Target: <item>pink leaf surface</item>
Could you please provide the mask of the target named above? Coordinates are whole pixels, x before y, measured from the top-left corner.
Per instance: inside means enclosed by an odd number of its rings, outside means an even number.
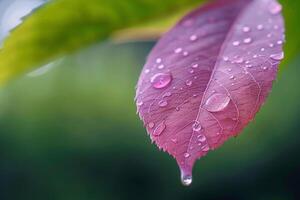
[[[239,134],[242,130],[255,116],[266,99],[271,89],[276,76],[279,63],[283,58],[282,46],[284,41],[284,22],[281,14],[282,6],[275,0],[216,0],[194,11],[185,17],[171,30],[162,37],[150,54],[140,76],[137,88],[136,101],[139,114],[151,138],[159,148],[165,150],[176,159],[181,171],[182,183],[188,186],[192,181],[192,169],[195,161],[205,155],[211,150],[218,148],[228,139]]]

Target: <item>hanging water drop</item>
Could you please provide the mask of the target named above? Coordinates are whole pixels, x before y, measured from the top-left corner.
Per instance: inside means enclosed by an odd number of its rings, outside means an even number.
[[[165,88],[167,86],[171,83],[172,79],[172,78],[171,74],[165,73],[158,73],[156,74],[152,77],[150,82],[151,82],[153,87],[157,89]]]
[[[182,175],[181,177],[181,181],[184,186],[188,186],[191,185],[192,181],[192,176],[190,175]]]
[[[230,102],[230,98],[227,95],[219,93],[216,93],[214,94],[208,98],[205,104],[205,108],[210,112],[218,112],[222,111],[228,106]]]

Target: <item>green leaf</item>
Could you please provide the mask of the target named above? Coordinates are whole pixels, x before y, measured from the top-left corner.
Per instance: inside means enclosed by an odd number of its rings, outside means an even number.
[[[93,43],[104,40],[117,31],[167,16],[180,11],[197,4],[203,0],[163,0],[161,1],[151,0],[60,0],[54,0],[37,10],[30,16],[25,19],[24,23],[14,30],[5,42],[2,50],[0,53],[0,84],[4,83],[17,75],[31,70],[54,59]]]

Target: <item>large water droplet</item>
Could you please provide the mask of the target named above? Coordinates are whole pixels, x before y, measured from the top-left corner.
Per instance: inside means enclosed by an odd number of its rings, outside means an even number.
[[[182,175],[181,177],[181,181],[184,186],[188,186],[191,185],[192,181],[192,176],[190,175]]]
[[[171,74],[163,73],[158,73],[154,75],[151,79],[152,86],[157,89],[159,89],[163,88],[167,86],[171,83],[172,79],[172,78]]]
[[[164,121],[156,127],[153,133],[153,136],[157,136],[156,137],[161,135],[166,128],[165,122]]]
[[[230,98],[227,95],[219,93],[216,93],[214,94],[208,98],[205,104],[205,108],[210,112],[218,112],[222,111],[228,106],[230,102]]]
[[[283,59],[284,58],[284,54],[285,53],[281,52],[277,54],[273,54],[269,57],[272,58],[274,60],[279,61]]]

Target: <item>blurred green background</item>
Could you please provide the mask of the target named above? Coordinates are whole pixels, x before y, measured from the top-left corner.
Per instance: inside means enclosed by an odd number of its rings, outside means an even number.
[[[54,62],[39,70],[26,75],[0,89],[0,200],[7,200],[99,200],[139,199],[186,200],[290,200],[299,199],[300,161],[299,156],[300,134],[299,130],[300,112],[299,68],[300,56],[283,67],[272,93],[266,104],[256,118],[239,137],[230,140],[222,147],[198,161],[194,171],[194,182],[191,187],[186,188],[181,185],[178,169],[175,160],[152,145],[137,115],[133,99],[137,80],[146,57],[155,42],[146,42],[119,44],[105,42],[90,47]],[[9,8],[9,1],[0,1],[0,9],[3,19],[5,8]],[[0,29],[5,30],[2,20]],[[8,33],[3,31],[3,35]]]

